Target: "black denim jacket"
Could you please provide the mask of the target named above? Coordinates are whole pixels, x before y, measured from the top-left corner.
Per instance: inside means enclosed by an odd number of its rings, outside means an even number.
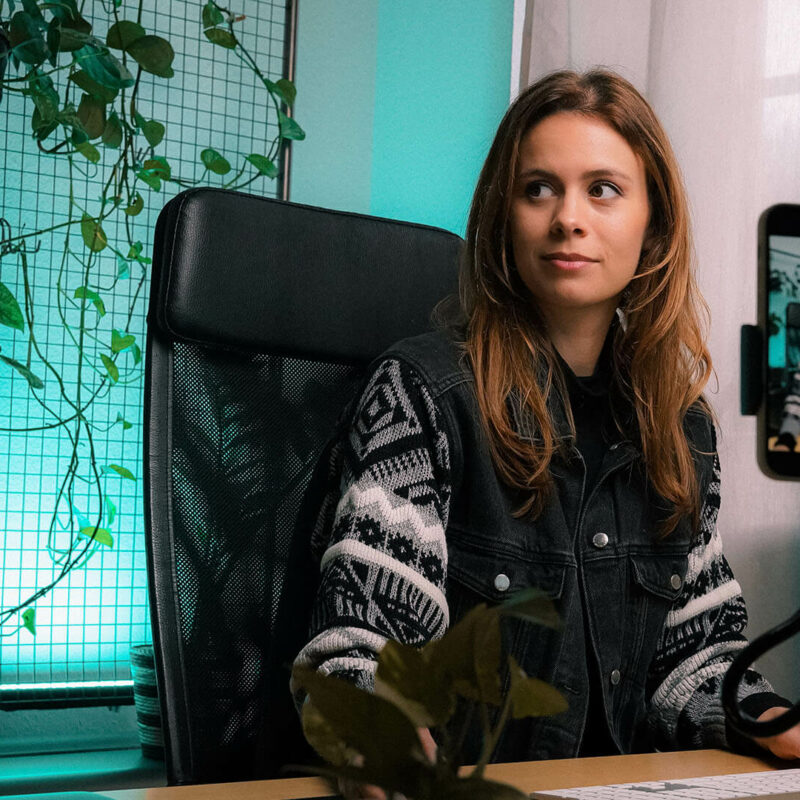
[[[475,397],[472,374],[444,333],[434,333],[401,342],[382,357],[402,359],[413,366],[423,378],[444,417],[449,437],[453,490],[446,532],[448,552],[447,598],[453,623],[479,602],[498,603],[517,590],[535,585],[555,600],[564,626],[559,632],[514,619],[506,628],[506,646],[527,674],[546,680],[561,690],[570,703],[567,711],[559,715],[509,722],[495,752],[494,761],[510,761],[577,756],[586,721],[590,670],[596,670],[612,740],[621,753],[653,750],[646,725],[646,699],[656,686],[648,685],[648,670],[664,629],[666,615],[680,594],[694,535],[686,521],[664,540],[658,536],[659,508],[664,510],[645,479],[641,452],[633,442],[621,439],[609,444],[596,484],[585,498],[583,462],[574,447],[568,462],[557,456],[550,466],[557,490],[535,522],[512,516],[521,499],[499,480],[490,457]],[[695,449],[702,499],[713,474],[714,433],[712,424],[703,412],[691,410],[684,426]],[[580,509],[574,530],[569,529],[563,511],[568,505]],[[535,437],[531,423],[517,410],[517,429]],[[477,739],[466,746],[465,760],[477,758]],[[565,436],[566,422],[556,409],[555,422]]]

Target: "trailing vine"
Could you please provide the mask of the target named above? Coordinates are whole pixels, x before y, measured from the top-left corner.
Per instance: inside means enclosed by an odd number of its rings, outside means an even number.
[[[210,45],[225,49],[255,75],[265,94],[265,114],[272,114],[278,131],[263,153],[240,154],[236,171],[224,155],[210,146],[198,152],[204,171],[200,179],[183,178],[159,150],[166,141],[166,124],[141,114],[139,100],[149,74],[166,81],[173,77],[174,48],[166,38],[142,27],[142,1],[98,0],[88,14],[85,0],[22,1],[0,0],[0,105],[10,94],[21,94],[30,110],[31,143],[42,160],[52,163],[52,175],[65,165],[69,191],[51,226],[31,231],[0,217],[0,270],[17,270],[16,293],[0,278],[0,324],[15,332],[14,355],[0,352],[0,367],[25,380],[30,396],[43,411],[45,423],[31,426],[12,407],[9,419],[21,421],[0,432],[29,435],[46,430],[64,438],[69,455],[58,479],[47,531],[23,531],[25,537],[37,536],[53,563],[52,577],[13,605],[0,609],[0,635],[7,636],[24,629],[36,634],[36,603],[102,548],[114,548],[117,509],[106,491],[107,480],[137,481],[134,471],[124,464],[100,463],[94,437],[113,428],[123,433],[135,424],[118,413],[114,422],[101,422],[96,401],[142,380],[142,345],[130,328],[143,301],[150,266],[148,232],[138,219],[144,208],[164,205],[159,193],[216,180],[226,188],[242,189],[257,181],[278,178],[281,150],[287,141],[304,139],[305,134],[289,113],[295,99],[295,87],[287,79],[268,79],[237,33],[247,18],[212,1],[197,4],[198,32]],[[53,280],[63,341],[53,344],[40,335],[42,319],[33,288],[36,256],[46,233],[63,238]],[[88,176],[100,186],[99,198],[79,198],[77,185]],[[71,354],[71,362],[49,355],[55,346]],[[111,223],[122,234],[110,236]],[[91,499],[82,502],[88,486]]]

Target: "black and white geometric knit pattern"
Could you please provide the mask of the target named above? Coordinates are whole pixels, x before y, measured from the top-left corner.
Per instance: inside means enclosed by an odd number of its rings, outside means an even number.
[[[312,620],[312,637],[295,662],[342,676],[364,688],[372,688],[377,655],[387,638],[417,645],[442,636],[448,624],[448,607],[444,592],[447,558],[445,534],[452,483],[448,443],[441,414],[417,371],[402,361],[389,359],[379,364],[355,409],[351,431],[332,451],[329,465],[331,482],[313,534],[313,545],[321,561],[321,583]],[[726,739],[720,696],[722,676],[733,656],[745,645],[746,612],[740,589],[722,552],[717,523],[720,497],[719,462],[715,456],[715,475],[703,504],[700,537],[691,552],[683,591],[669,614],[660,644],[651,665],[647,691],[651,698],[648,718],[660,748],[724,747]],[[768,683],[753,671],[743,683],[741,696],[772,691]]]
[[[373,685],[376,654],[388,638],[417,645],[442,636],[449,622],[444,587],[447,555],[445,535],[451,488],[448,444],[438,411],[426,387],[409,367],[394,359],[380,363],[357,404],[350,433],[331,454],[331,474],[339,478],[331,485],[313,534],[312,549],[321,553],[321,584],[312,619],[312,639],[297,657],[297,663],[314,666],[325,673],[337,673],[368,689]]]
[[[650,685],[655,688],[650,701],[651,714],[650,723],[657,735],[657,744],[662,747],[724,747],[727,743],[725,719],[721,703],[722,679],[732,659],[747,643],[743,633],[747,623],[747,614],[741,590],[724,556],[717,521],[720,504],[720,463],[715,452],[713,478],[704,502],[698,540],[689,555],[688,571],[682,593],[667,618],[663,636],[650,669]],[[772,693],[772,686],[753,670],[747,672],[740,688],[739,698],[758,693]]]

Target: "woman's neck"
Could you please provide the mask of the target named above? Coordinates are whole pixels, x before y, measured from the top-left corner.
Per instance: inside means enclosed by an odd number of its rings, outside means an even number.
[[[549,338],[560,355],[578,377],[591,376],[594,372],[615,311],[608,312],[605,308],[597,313],[588,312],[584,309],[576,309],[574,314],[560,309],[558,315],[544,314]]]

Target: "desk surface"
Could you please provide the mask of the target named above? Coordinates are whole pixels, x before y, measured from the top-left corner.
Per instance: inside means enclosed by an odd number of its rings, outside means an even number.
[[[775,769],[774,765],[755,758],[740,756],[718,750],[649,754],[492,765],[487,768],[487,777],[511,784],[526,792],[597,784],[694,777],[719,774],[750,772]],[[117,800],[238,800],[289,800],[324,796],[330,793],[323,782],[315,778],[296,778],[282,780],[203,785],[103,792],[103,796]],[[786,767],[797,767],[796,762],[787,762]]]

